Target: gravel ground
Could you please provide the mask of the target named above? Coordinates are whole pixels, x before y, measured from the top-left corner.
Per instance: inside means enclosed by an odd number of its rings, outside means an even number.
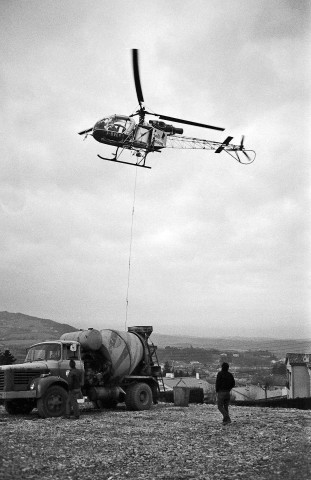
[[[175,479],[231,479],[262,479],[302,480],[311,478],[310,453],[310,437],[311,425],[310,412],[292,409],[277,409],[231,406],[232,423],[226,426],[222,425],[220,413],[214,405],[191,405],[187,407],[176,407],[171,404],[159,404],[148,411],[130,412],[121,407],[115,410],[96,411],[90,406],[80,406],[81,412],[80,420],[50,419],[40,419],[35,412],[28,416],[8,416],[0,406],[0,479],[5,480],[12,479],[69,480],[164,479],[168,480]]]

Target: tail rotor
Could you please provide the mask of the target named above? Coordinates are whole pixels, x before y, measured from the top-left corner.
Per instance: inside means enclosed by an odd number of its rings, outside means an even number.
[[[240,164],[241,163],[246,164],[252,163],[255,160],[256,154],[253,150],[246,150],[244,145],[245,135],[242,135],[241,140],[240,146],[239,147],[239,151],[245,156],[247,160],[242,161],[242,160],[241,156],[238,155]]]
[[[244,143],[245,135],[242,135],[240,146],[240,150],[243,151],[245,147],[244,148]]]

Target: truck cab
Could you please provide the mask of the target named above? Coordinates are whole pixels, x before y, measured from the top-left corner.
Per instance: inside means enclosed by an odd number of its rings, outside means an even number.
[[[5,407],[8,413],[13,414],[30,413],[33,408],[37,407],[41,417],[54,416],[59,416],[63,414],[68,391],[67,376],[69,372],[69,361],[74,358],[77,369],[81,370],[83,381],[84,377],[83,363],[81,359],[81,355],[80,344],[75,341],[49,341],[36,344],[30,347],[27,351],[24,363],[20,364],[6,365],[0,367],[0,400],[4,402]]]
[[[77,369],[81,370],[83,376],[83,363],[81,359],[81,351],[80,344],[75,341],[66,342],[62,341],[50,341],[48,342],[38,343],[29,348],[26,355],[24,363],[31,364],[38,362],[45,362],[51,375],[56,375],[66,380],[69,368],[69,362],[71,359],[75,360],[76,366]]]

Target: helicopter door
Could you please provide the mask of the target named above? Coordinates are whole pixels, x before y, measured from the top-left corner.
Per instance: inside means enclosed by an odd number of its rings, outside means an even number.
[[[150,127],[146,127],[141,125],[137,125],[135,132],[135,144],[136,142],[138,143],[143,147],[147,147],[150,143],[151,131]]]
[[[152,131],[152,143],[155,149],[158,149],[166,147],[167,135],[167,133],[166,133],[161,130],[154,128]]]

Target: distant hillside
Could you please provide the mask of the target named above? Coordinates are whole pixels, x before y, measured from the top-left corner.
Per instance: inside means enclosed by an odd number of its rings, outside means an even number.
[[[207,348],[208,349],[214,348],[225,352],[231,350],[267,350],[282,358],[289,352],[296,353],[311,353],[311,340],[289,340],[262,338],[242,338],[238,337],[216,338],[208,338],[173,335],[165,335],[154,332],[151,336],[153,343],[159,347],[173,346],[182,348],[193,347]],[[59,339],[62,334],[68,332],[77,330],[77,328],[67,324],[62,324],[52,320],[39,318],[19,313],[12,313],[4,311],[0,313],[0,351],[8,347],[17,358],[24,358],[25,348],[34,343],[46,340]]]
[[[4,350],[6,348],[10,349],[17,358],[24,357],[25,349],[27,347],[34,343],[50,339],[59,339],[62,334],[68,332],[77,330],[78,329],[67,324],[61,324],[52,320],[39,318],[30,316],[20,313],[11,313],[3,310],[0,314],[0,350]]]
[[[280,358],[285,357],[286,353],[311,353],[311,339],[302,340],[262,338],[234,337],[216,338],[165,335],[164,335],[153,333],[151,338],[154,343],[160,347],[171,346],[183,348],[191,347],[199,347],[209,349],[214,348],[225,352],[231,350],[241,351],[250,350],[266,350],[273,353]]]

